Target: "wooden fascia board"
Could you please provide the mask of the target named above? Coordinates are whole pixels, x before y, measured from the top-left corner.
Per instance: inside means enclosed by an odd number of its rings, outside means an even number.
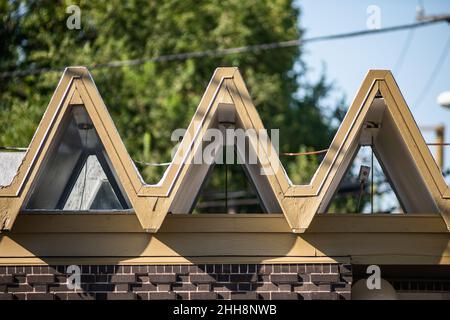
[[[356,214],[318,214],[305,233],[442,233],[446,233],[446,226],[442,218],[436,214],[376,214],[372,215]],[[19,215],[12,233],[145,233],[135,215],[131,213],[87,213],[83,214],[73,212],[67,215],[49,212],[36,214],[24,213]],[[291,229],[282,214],[245,214],[235,215],[221,214],[199,215],[172,214],[167,216],[158,233],[241,233],[290,233]]]

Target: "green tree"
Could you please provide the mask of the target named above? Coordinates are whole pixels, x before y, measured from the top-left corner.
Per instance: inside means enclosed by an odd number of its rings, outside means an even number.
[[[61,67],[72,65],[89,65],[119,60],[274,42],[301,38],[303,32],[299,27],[299,9],[289,0],[243,1],[239,0],[209,1],[186,0],[182,1],[80,1],[76,4],[81,8],[81,30],[70,30],[65,26],[68,15],[65,10],[73,1],[0,0],[1,17],[0,36],[0,72],[34,68]],[[301,48],[294,47],[281,49],[180,61],[149,63],[130,67],[114,68],[101,68],[90,70],[132,158],[143,161],[168,162],[174,143],[169,141],[172,130],[187,126],[215,68],[219,66],[239,66],[256,106],[267,128],[280,128],[280,151],[327,148],[334,132],[331,119],[322,112],[323,100],[331,89],[324,79],[312,84],[305,80],[306,67],[301,59]],[[61,74],[55,72],[0,79],[0,145],[24,146],[29,143]],[[285,157],[281,160],[294,177],[308,180],[317,165],[314,161],[308,165],[302,160]],[[161,167],[140,167],[146,182],[157,182],[162,172]],[[303,94],[298,94],[300,86]]]

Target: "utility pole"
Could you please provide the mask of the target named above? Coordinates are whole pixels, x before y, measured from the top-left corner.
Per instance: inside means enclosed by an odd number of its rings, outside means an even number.
[[[445,125],[441,124],[440,125],[432,126],[421,126],[421,130],[424,131],[432,131],[435,133],[436,141],[435,143],[427,143],[428,146],[436,146],[437,150],[436,151],[436,161],[438,165],[441,170],[444,170],[444,146],[446,145],[444,141],[445,137]]]
[[[437,148],[436,153],[436,157],[437,163],[440,169],[444,171],[444,149],[445,141],[444,143],[445,135],[445,125],[441,124],[436,126],[430,127],[422,127],[422,130],[427,131],[434,131],[436,138],[436,143],[430,143],[427,145],[436,146]],[[420,22],[428,21],[441,20],[445,20],[450,24],[450,14],[428,15],[425,14],[425,10],[422,4],[417,7],[416,21],[422,21]]]

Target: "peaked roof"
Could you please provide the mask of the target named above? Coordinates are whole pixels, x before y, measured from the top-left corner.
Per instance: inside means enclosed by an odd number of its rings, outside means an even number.
[[[309,185],[299,185],[291,186],[286,190],[285,196],[298,206],[306,209],[298,212],[299,226],[302,230],[308,227],[316,213],[324,213],[337,187],[354,155],[362,139],[361,132],[367,122],[381,122],[378,134],[374,142],[375,151],[380,161],[384,165],[398,190],[400,197],[416,213],[440,213],[450,229],[450,189],[446,183],[395,81],[391,72],[386,70],[370,70],[366,76],[339,129],[335,136],[325,157]],[[420,200],[424,200],[426,205],[421,205]],[[385,100],[379,102],[380,97]]]
[[[71,105],[84,104],[120,182],[143,228],[149,232],[157,232],[168,212],[184,211],[182,202],[199,190],[187,190],[193,175],[201,180],[206,176],[204,171],[195,169],[191,160],[197,151],[197,146],[204,136],[207,128],[212,126],[214,116],[223,108],[233,104],[242,127],[248,129],[262,130],[264,127],[237,68],[217,68],[204,94],[175,156],[183,161],[173,161],[158,184],[149,185],[144,182],[128,153],[118,133],[89,72],[83,67],[71,67],[66,69],[16,174],[8,186],[0,187],[0,230],[10,229],[22,207],[52,142],[64,114]],[[368,117],[377,117],[373,110],[377,108],[377,95],[381,93],[388,116],[386,130],[382,127],[379,132],[386,132],[387,137],[381,138],[376,146],[381,152],[382,162],[389,166],[398,166],[399,161],[405,160],[406,164],[395,180],[400,184],[408,184],[401,176],[409,176],[419,179],[419,191],[427,194],[425,202],[430,204],[431,211],[440,212],[450,227],[450,190],[438,168],[390,72],[379,71],[369,71],[321,164],[309,185],[293,185],[283,169],[276,152],[258,152],[258,159],[265,169],[274,174],[268,174],[260,192],[266,192],[270,200],[268,205],[281,210],[294,233],[306,231],[316,213],[324,212],[358,145],[362,128]],[[402,148],[395,150],[383,147],[391,138]],[[400,149],[402,158],[393,156]],[[404,195],[411,197],[411,191],[406,190]],[[417,203],[410,203],[411,207],[417,207]]]

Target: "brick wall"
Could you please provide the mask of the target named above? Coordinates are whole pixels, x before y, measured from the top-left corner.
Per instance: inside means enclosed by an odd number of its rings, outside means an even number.
[[[116,266],[102,265],[81,266],[81,290],[68,289],[67,281],[70,274],[66,273],[67,266],[0,266],[0,299],[24,299],[29,300],[42,299],[57,300],[86,299],[212,299],[349,299],[352,280],[351,266],[342,264],[309,264],[269,265],[247,264],[209,264],[203,265]]]

